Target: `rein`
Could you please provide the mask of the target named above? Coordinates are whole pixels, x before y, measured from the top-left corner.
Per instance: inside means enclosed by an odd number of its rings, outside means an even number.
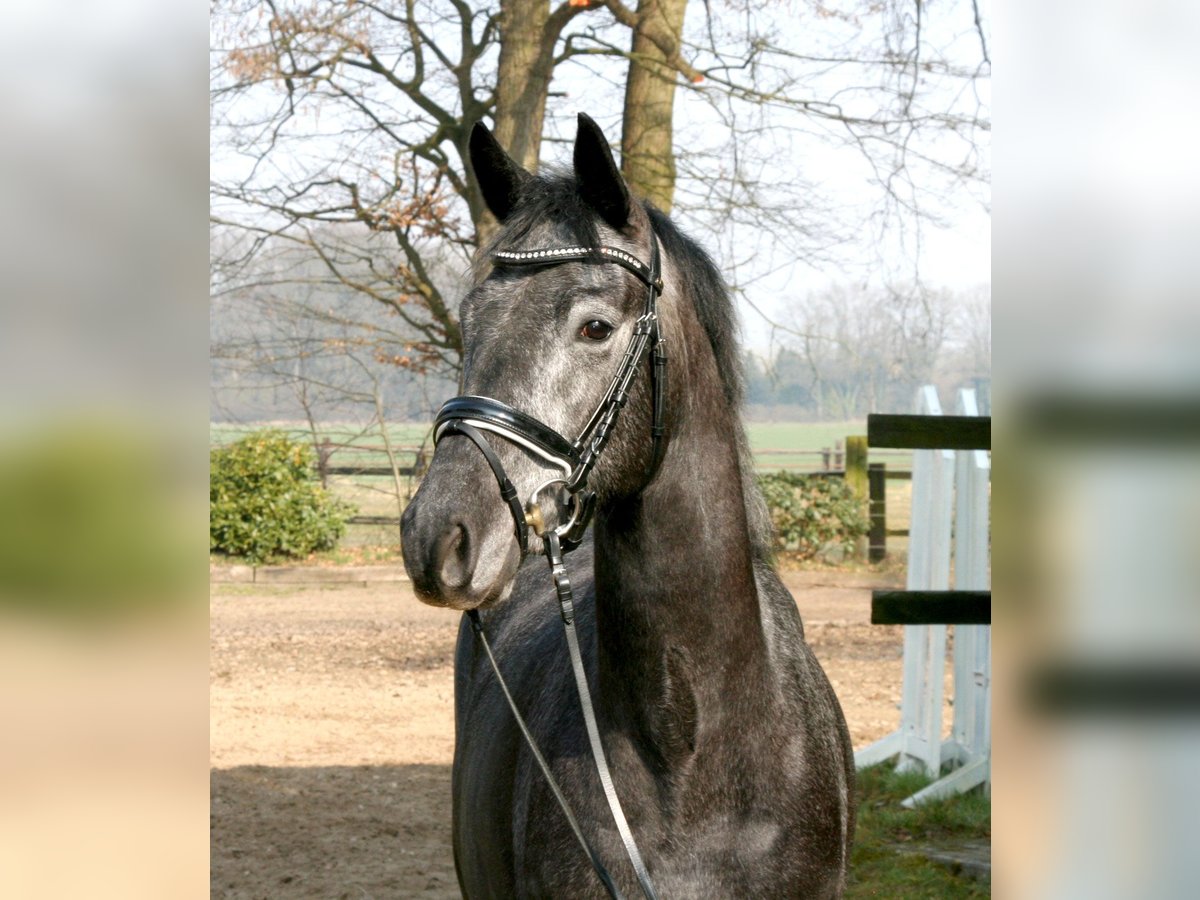
[[[575,262],[619,265],[635,275],[647,288],[645,304],[620,364],[602,398],[578,437],[572,442],[531,415],[488,397],[458,396],[444,403],[435,421],[434,443],[454,434],[465,436],[478,447],[496,478],[502,498],[513,516],[515,533],[522,555],[530,553],[530,529],[541,540],[555,586],[577,691],[597,771],[615,823],[646,900],[658,898],[615,791],[598,728],[576,633],[572,590],[563,557],[579,545],[595,510],[595,493],[587,488],[588,479],[610,437],[639,366],[651,355],[652,417],[652,455],[647,477],[652,480],[665,454],[665,418],[666,356],[657,313],[657,299],[663,288],[658,240],[652,234],[649,266],[622,249],[607,246],[558,248],[495,253],[492,260],[497,267],[543,267]],[[611,898],[622,896],[593,848],[587,840],[517,708],[489,646],[478,610],[469,610],[468,619],[485,652],[521,732],[581,846]],[[524,505],[483,432],[490,432],[521,446],[564,473],[548,480],[535,489]],[[556,486],[566,497],[567,520],[546,529],[538,495]]]

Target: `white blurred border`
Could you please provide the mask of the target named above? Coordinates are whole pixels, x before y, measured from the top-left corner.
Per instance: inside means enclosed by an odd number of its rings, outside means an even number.
[[[1200,174],[1197,163],[1200,6],[1181,2],[1023,3],[998,7],[995,34],[996,82],[994,336],[996,635],[995,649],[994,882],[1000,897],[1186,897],[1200,891],[1200,869],[1193,836],[1200,832],[1200,680],[1200,404]],[[1059,704],[1040,708],[1032,688],[1047,668],[1093,674],[1092,687]]]
[[[101,4],[50,2],[7,4],[0,41],[0,449],[6,459],[79,422],[107,424],[157,459],[167,518],[186,521],[194,558],[176,582],[186,597],[166,597],[132,615],[92,616],[86,621],[11,607],[6,585],[0,585],[0,831],[0,897],[207,897],[207,637],[203,591],[207,561],[203,494],[207,445],[207,5],[124,0]],[[90,445],[80,440],[73,456],[86,467]]]

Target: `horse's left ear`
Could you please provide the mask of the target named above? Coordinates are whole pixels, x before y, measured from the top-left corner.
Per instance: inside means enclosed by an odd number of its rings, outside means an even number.
[[[574,171],[581,194],[612,228],[619,230],[629,223],[631,201],[628,189],[614,161],[611,147],[597,124],[587,114],[579,113],[578,118],[578,127],[574,151]]]

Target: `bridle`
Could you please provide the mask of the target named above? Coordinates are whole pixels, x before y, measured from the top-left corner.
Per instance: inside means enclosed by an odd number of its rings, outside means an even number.
[[[649,355],[652,399],[652,454],[646,482],[655,476],[665,452],[665,421],[666,357],[656,303],[663,289],[658,238],[652,231],[649,266],[623,249],[607,246],[558,248],[496,252],[491,259],[496,267],[549,267],[571,262],[619,265],[637,277],[646,287],[646,300],[621,362],[599,404],[574,442],[536,418],[492,398],[466,395],[453,398],[443,405],[434,422],[434,444],[455,434],[469,438],[483,454],[498,483],[501,496],[510,510],[521,555],[537,551],[529,546],[529,530],[541,539],[554,581],[572,664],[572,668],[595,763],[612,814],[645,898],[658,899],[614,789],[595,718],[575,629],[572,590],[562,557],[579,545],[595,510],[595,493],[588,489],[588,479],[611,436],[638,369]],[[596,873],[613,898],[622,896],[582,831],[515,704],[486,639],[477,609],[467,613],[524,737]],[[535,489],[524,505],[483,432],[494,434],[522,447],[563,472],[561,476],[548,479]],[[564,520],[547,529],[541,511],[541,493],[558,486],[561,511],[569,512]]]
[[[472,440],[482,451],[499,482],[502,496],[512,512],[517,540],[522,553],[537,552],[529,547],[528,531],[532,527],[537,537],[545,537],[540,520],[539,494],[558,484],[566,495],[570,518],[554,527],[567,553],[578,545],[594,511],[595,494],[586,487],[589,476],[609,440],[636,372],[647,355],[651,353],[652,417],[652,458],[647,476],[653,477],[665,451],[665,396],[667,356],[659,325],[657,299],[663,288],[658,240],[652,235],[649,266],[625,250],[607,246],[496,252],[492,262],[499,267],[549,267],[571,262],[619,265],[635,275],[646,287],[645,303],[621,362],[601,400],[577,438],[572,442],[536,418],[492,398],[466,395],[453,398],[442,405],[434,424],[434,446],[448,435],[461,434]],[[499,461],[479,432],[488,431],[519,445],[564,472],[562,476],[542,483],[522,506]]]

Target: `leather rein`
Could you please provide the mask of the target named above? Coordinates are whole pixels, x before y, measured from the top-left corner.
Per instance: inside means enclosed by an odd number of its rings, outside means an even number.
[[[530,530],[541,540],[555,586],[577,690],[594,759],[610,810],[646,900],[658,900],[655,890],[617,797],[600,737],[575,628],[572,589],[562,556],[579,546],[595,510],[595,493],[587,488],[588,479],[612,433],[638,369],[649,355],[652,393],[652,456],[647,478],[654,478],[665,451],[665,398],[667,358],[658,320],[657,301],[663,288],[658,238],[652,234],[649,266],[623,249],[608,246],[560,248],[495,252],[492,262],[498,267],[548,267],[570,262],[620,265],[646,285],[646,300],[621,362],[601,400],[577,438],[572,442],[534,417],[490,397],[458,396],[444,403],[435,420],[434,444],[451,435],[467,436],[481,451],[498,482],[501,497],[510,510],[521,555],[539,551],[530,547]],[[611,898],[623,897],[593,847],[589,843],[515,704],[486,639],[478,609],[467,613],[520,729],[576,837]],[[489,432],[520,446],[563,471],[561,476],[544,481],[523,504],[483,432]],[[540,494],[556,487],[561,520],[548,529],[542,517]]]

